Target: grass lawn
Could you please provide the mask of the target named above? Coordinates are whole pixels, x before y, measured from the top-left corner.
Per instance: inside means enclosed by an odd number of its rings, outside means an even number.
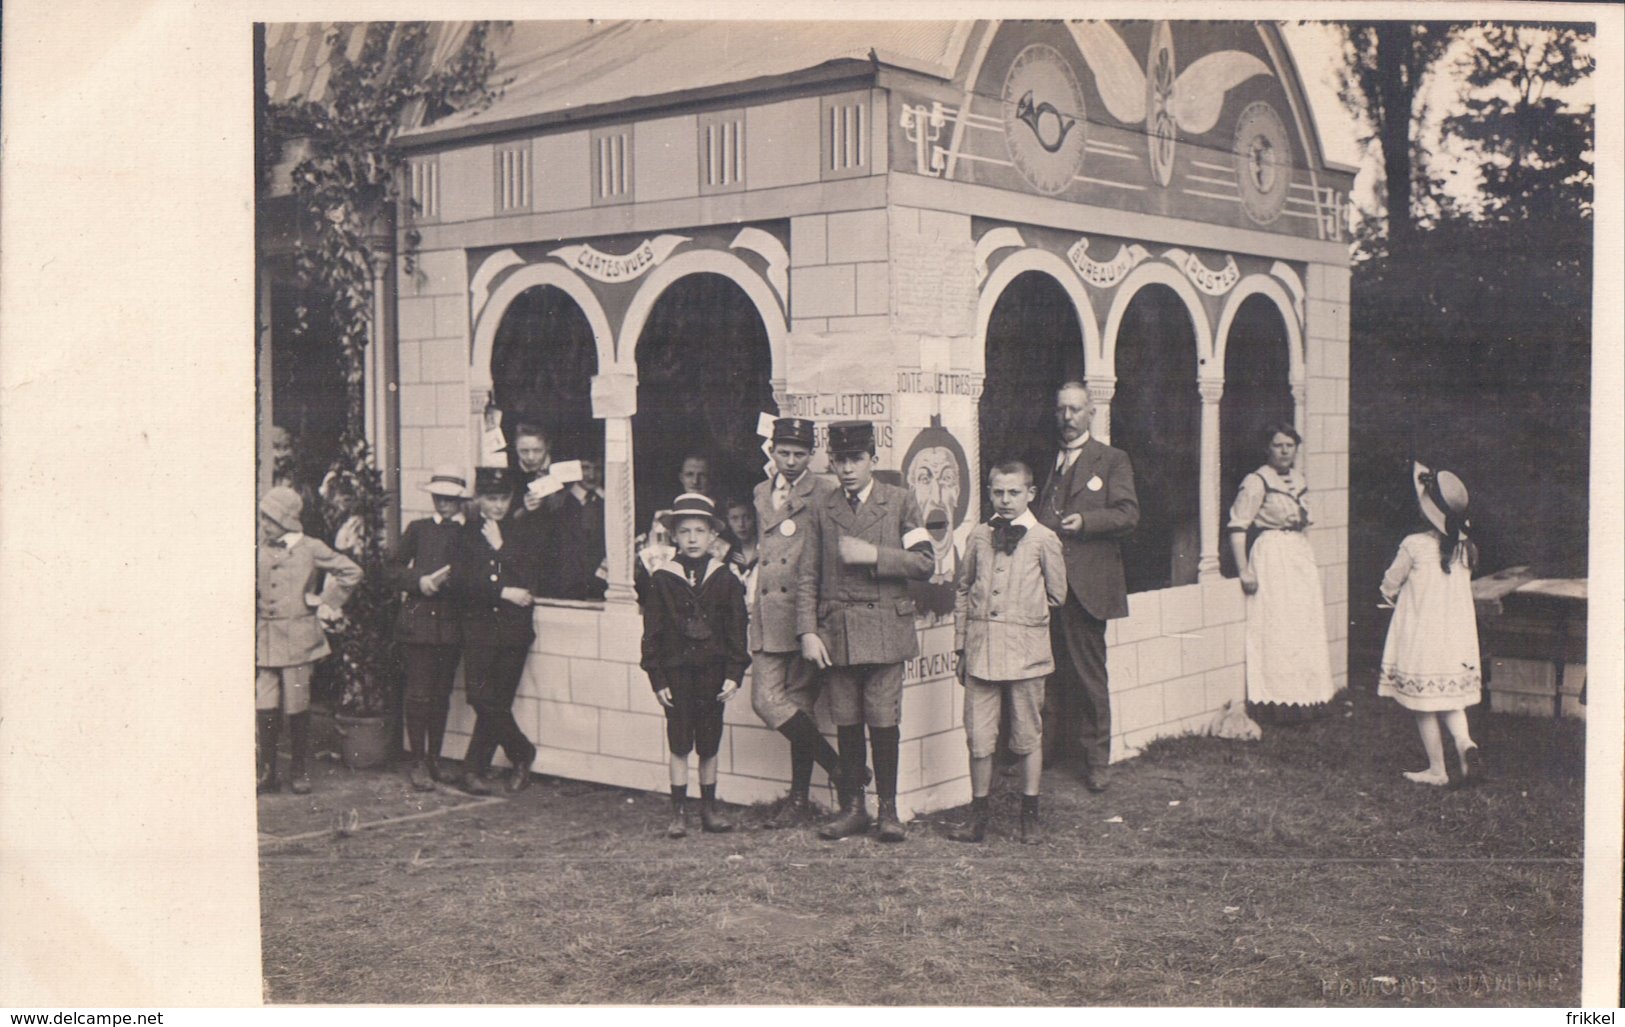
[[[668,807],[661,796],[546,778],[510,802],[459,805],[449,796],[412,797],[400,776],[323,769],[314,796],[262,798],[262,829],[285,839],[330,824],[332,808],[360,801],[363,821],[458,805],[451,812],[358,831],[268,844],[261,855],[263,962],[267,1000],[280,1003],[605,1003],[1005,1005],[1573,1005],[1579,1000],[1584,726],[1473,713],[1492,781],[1456,792],[1409,784],[1398,772],[1426,764],[1408,714],[1361,691],[1334,717],[1305,727],[1269,729],[1258,744],[1192,737],[1161,742],[1119,767],[1110,792],[1091,796],[1064,770],[1045,774],[1047,843],[1034,849],[1014,843],[1015,795],[996,796],[996,836],[980,847],[952,843],[939,834],[964,808],[917,819],[904,846],[883,846],[869,838],[825,844],[808,831],[760,831],[760,810],[737,811],[745,825],[733,835],[662,838]]]

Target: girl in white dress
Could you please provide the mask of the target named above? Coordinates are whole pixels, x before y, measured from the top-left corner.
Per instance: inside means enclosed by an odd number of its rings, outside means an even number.
[[[1468,491],[1457,476],[1447,471],[1434,472],[1419,463],[1413,464],[1413,482],[1421,510],[1432,529],[1405,537],[1380,586],[1384,598],[1395,607],[1382,658],[1378,692],[1412,711],[1429,761],[1427,770],[1403,772],[1407,780],[1441,787],[1449,782],[1439,723],[1454,740],[1464,785],[1477,782],[1482,776],[1477,745],[1471,740],[1465,708],[1481,701],[1481,673],[1478,637],[1470,579],[1477,560],[1476,548],[1467,536]]]

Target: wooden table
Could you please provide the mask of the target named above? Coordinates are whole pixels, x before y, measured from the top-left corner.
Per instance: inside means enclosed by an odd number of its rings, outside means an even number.
[[[1518,566],[1473,581],[1473,592],[1480,625],[1481,649],[1488,664],[1497,657],[1501,660],[1551,664],[1552,716],[1563,716],[1564,681],[1570,673],[1581,675],[1578,704],[1585,705],[1587,579],[1538,578],[1528,566]],[[1495,685],[1487,679],[1486,686],[1494,693]]]

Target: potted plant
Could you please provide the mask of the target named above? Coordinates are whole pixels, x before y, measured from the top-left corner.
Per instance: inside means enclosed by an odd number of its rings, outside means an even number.
[[[364,577],[345,607],[343,618],[329,634],[336,688],[335,718],[343,761],[354,770],[382,766],[390,757],[391,700],[399,674],[389,636],[398,598],[385,584],[382,527],[388,497],[365,444],[346,436],[344,449],[320,490],[327,522],[334,526],[333,547],[358,562]]]

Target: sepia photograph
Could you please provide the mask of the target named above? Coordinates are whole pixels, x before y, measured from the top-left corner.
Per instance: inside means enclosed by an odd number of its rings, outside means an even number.
[[[0,1004],[90,1023],[69,1009],[236,1007],[260,1016],[433,1017],[454,1006],[547,1007],[568,1019],[613,1006],[665,1015],[949,1015],[961,1006],[1118,1017],[1139,1009],[1609,1009],[1621,998],[1620,194],[1621,11],[1549,4],[744,5],[262,5],[66,4],[15,4],[6,25],[0,565]]]
[[[265,989],[270,1002],[1144,1005],[1561,1005],[1578,1001],[1584,792],[1594,31],[1588,23],[983,20],[957,21],[580,21],[256,24],[259,517],[255,719]]]

